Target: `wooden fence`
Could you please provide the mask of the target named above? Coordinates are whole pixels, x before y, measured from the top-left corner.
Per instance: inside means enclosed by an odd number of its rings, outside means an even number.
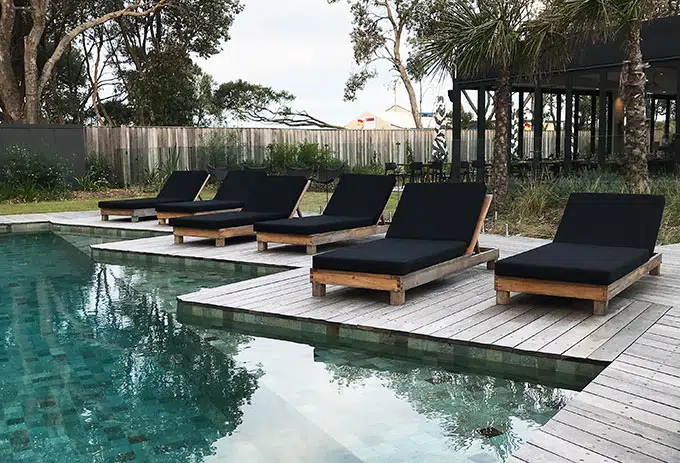
[[[317,143],[322,147],[326,144],[335,157],[351,166],[368,164],[374,161],[380,164],[387,162],[407,163],[406,141],[413,148],[414,161],[430,161],[435,131],[430,129],[416,130],[323,130],[248,128],[139,127],[85,127],[86,153],[108,159],[126,184],[142,183],[149,172],[176,157],[179,168],[202,168],[207,164],[209,156],[214,155],[215,148],[224,152],[229,152],[239,162],[247,161],[262,162],[266,159],[267,146],[273,142],[291,144],[305,142]],[[477,133],[473,130],[464,130],[461,139],[461,159],[475,161]],[[555,132],[544,131],[542,153],[547,156],[555,152]],[[524,135],[524,157],[531,157],[533,152],[533,133],[526,131]],[[485,143],[487,159],[492,159],[494,130],[487,130]],[[580,135],[579,147],[581,152],[590,151],[590,134],[583,131]],[[451,130],[446,132],[447,146],[450,152],[452,140]]]

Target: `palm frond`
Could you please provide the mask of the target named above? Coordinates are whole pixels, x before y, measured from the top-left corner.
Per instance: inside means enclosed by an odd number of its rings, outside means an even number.
[[[508,69],[516,65],[521,57],[520,49],[521,45],[522,25],[528,17],[530,12],[528,0],[488,0],[475,5],[465,2],[455,2],[447,5],[431,35],[419,42],[419,49],[426,71],[433,73],[449,71],[454,61],[457,70],[468,77],[480,75],[492,70]]]

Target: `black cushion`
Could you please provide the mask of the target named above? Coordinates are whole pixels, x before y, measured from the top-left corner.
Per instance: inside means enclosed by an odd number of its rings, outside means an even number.
[[[176,201],[190,201],[194,200],[207,180],[209,174],[205,171],[173,171],[159,192],[157,198],[162,199],[170,198]]]
[[[230,171],[218,189],[213,199],[219,200],[244,202],[250,196],[252,192],[263,178],[267,176],[266,171]]]
[[[387,238],[396,238],[455,241],[469,242],[472,238],[482,207],[486,192],[486,186],[482,183],[411,183],[406,186],[393,217],[392,223],[387,233]]]
[[[157,205],[156,208],[157,212],[184,212],[191,213],[215,211],[233,209],[239,209],[243,207],[243,202],[234,200],[230,201],[216,200],[208,200],[204,201],[199,201],[177,202]]]
[[[125,200],[114,200],[102,201],[98,203],[98,208],[117,209],[136,209],[155,208],[158,204],[176,202],[193,201],[199,193],[209,175],[206,171],[174,171],[168,178],[158,194],[156,198],[144,198]]]
[[[279,219],[288,216],[270,212],[250,212],[236,211],[234,212],[228,212],[173,218],[169,220],[169,224],[174,227],[178,227],[202,229],[213,230],[234,227],[251,225],[257,222],[262,221]]]
[[[375,225],[376,221],[371,218],[320,215],[300,218],[292,218],[256,223],[254,228],[256,232],[262,232],[301,235],[308,235],[368,226]]]
[[[163,199],[155,198],[136,198],[138,199],[115,200],[109,200],[101,201],[97,204],[99,208],[124,210],[129,209],[149,209],[158,207],[160,204],[169,203],[175,201],[182,201],[182,198],[167,198]]]
[[[344,216],[367,217],[372,219],[373,225],[377,222],[382,213],[394,187],[396,180],[393,176],[376,175],[344,174],[340,179],[332,196],[323,214],[331,216]]]
[[[496,262],[495,274],[501,276],[602,285],[607,285],[615,281],[646,262],[649,257],[648,250],[635,248],[562,243],[551,243],[511,257]]]
[[[662,217],[665,201],[664,196],[602,193],[572,193],[569,199],[555,237],[554,242],[648,249],[648,258],[653,254]]]
[[[307,183],[307,179],[301,176],[269,176],[257,181],[256,187],[244,205],[243,212],[269,212],[276,213],[278,218],[289,217],[294,211],[296,205]]]
[[[383,239],[355,245],[349,247],[315,255],[313,259],[313,268],[318,269],[393,275],[404,275],[420,269],[434,265],[463,255],[467,247],[466,243],[458,241],[398,239]]]

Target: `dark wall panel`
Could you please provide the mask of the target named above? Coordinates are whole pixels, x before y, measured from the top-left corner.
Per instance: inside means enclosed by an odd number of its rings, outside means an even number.
[[[24,147],[32,151],[41,153],[47,156],[52,156],[56,157],[66,164],[75,177],[84,175],[86,158],[84,130],[83,126],[73,125],[48,125],[0,124],[0,163],[9,147],[16,146]]]

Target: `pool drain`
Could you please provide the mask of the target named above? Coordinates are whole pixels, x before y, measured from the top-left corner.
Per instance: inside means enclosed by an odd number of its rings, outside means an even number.
[[[482,436],[489,438],[495,437],[503,434],[504,433],[494,427],[486,427],[484,428],[479,428],[478,431]]]

